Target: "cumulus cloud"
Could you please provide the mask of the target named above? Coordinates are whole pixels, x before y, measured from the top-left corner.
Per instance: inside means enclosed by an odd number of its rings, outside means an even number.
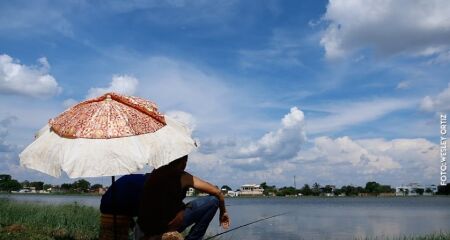
[[[435,97],[427,96],[422,99],[421,104],[420,106],[422,110],[432,112],[432,111],[439,112],[445,112],[450,110],[450,83],[448,83],[448,87],[446,88],[436,96]]]
[[[182,111],[177,110],[173,110],[166,113],[168,116],[182,123],[189,129],[191,133],[196,129],[196,121],[194,117],[189,113]]]
[[[369,173],[383,171],[400,168],[400,164],[392,159],[389,155],[383,154],[376,154],[372,151],[370,151],[360,144],[354,141],[350,138],[346,136],[334,139],[324,136],[314,139],[314,147],[304,156],[300,156],[299,159],[306,160],[318,160],[328,162],[334,164],[349,164],[356,168],[365,173]]]
[[[14,59],[8,55],[2,54],[0,57],[0,92],[11,94],[25,95],[35,97],[46,97],[53,96],[61,92],[61,90],[55,78],[48,73],[50,66],[46,58],[38,58],[39,66],[29,66],[21,64],[19,61]]]
[[[326,136],[322,136],[314,139],[314,146],[299,153],[298,159],[299,163],[307,164],[312,163],[321,164],[312,171],[320,171],[322,165],[326,170],[330,167],[335,169],[334,174],[349,174],[354,178],[377,178],[379,181],[389,179],[390,182],[394,181],[398,182],[398,178],[402,181],[432,181],[438,173],[438,154],[438,146],[430,141],[421,138],[413,139],[398,139],[388,140],[375,138],[354,140],[347,136],[339,137],[334,139]],[[334,175],[335,179],[342,177]]]
[[[237,158],[261,158],[267,160],[285,160],[294,157],[300,149],[301,145],[306,141],[306,134],[304,130],[304,113],[296,107],[291,108],[289,113],[284,116],[281,122],[281,127],[275,131],[271,131],[258,140],[249,144],[246,146],[241,148],[235,153],[230,154],[230,157]]]
[[[424,0],[413,1],[403,0],[389,0],[381,1],[371,0],[367,1],[347,0],[330,0],[323,18],[328,24],[320,42],[325,49],[327,59],[333,59],[343,57],[353,51],[368,48],[373,49],[376,53],[384,55],[404,54],[418,56],[428,56],[447,52],[450,48],[450,22],[448,16],[450,9],[450,2],[445,0],[434,0],[430,1]]]
[[[0,152],[10,152],[16,149],[15,145],[11,144],[6,141],[6,137],[8,136],[9,132],[9,128],[13,122],[17,120],[17,117],[13,116],[9,116],[0,120]]]
[[[105,93],[110,92],[114,92],[121,93],[127,95],[132,95],[135,93],[137,85],[138,85],[139,81],[134,77],[126,75],[114,75],[111,82],[109,86],[105,88],[93,88],[89,89],[88,94],[86,98],[92,98],[97,97]]]
[[[368,181],[377,181],[382,183],[395,185],[408,182],[435,183],[439,168],[438,164],[439,152],[437,144],[421,138],[387,140],[379,138],[353,139],[347,136],[333,138],[328,136],[319,136],[308,142],[305,136],[305,119],[302,111],[295,107],[283,117],[279,128],[272,131],[257,139],[235,139],[231,138],[203,140],[199,151],[193,156],[190,167],[194,172],[227,184],[235,184],[268,182],[272,184],[283,185],[292,181],[292,176],[296,175],[299,183],[310,183],[317,182],[329,184],[356,184],[361,185]]]
[[[375,99],[362,101],[342,102],[335,102],[327,104],[323,106],[312,106],[313,110],[325,112],[328,115],[315,118],[311,118],[307,120],[307,129],[308,133],[322,133],[339,130],[358,124],[366,123],[375,120],[392,112],[413,107],[418,103],[414,100],[394,99],[384,98],[386,99]]]

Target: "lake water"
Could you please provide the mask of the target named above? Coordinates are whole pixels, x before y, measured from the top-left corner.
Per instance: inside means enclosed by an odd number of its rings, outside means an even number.
[[[348,239],[381,236],[391,237],[407,235],[416,235],[434,233],[441,231],[450,231],[450,197],[411,197],[361,198],[357,197],[329,198],[305,197],[301,198],[227,198],[226,203],[232,223],[232,228],[266,217],[285,212],[288,214],[265,220],[223,235],[222,239],[247,239],[251,240],[274,239],[292,240],[303,239]],[[99,207],[100,197],[92,196],[18,195],[0,195],[0,197],[23,201],[39,202],[55,204],[59,204],[76,202],[80,204]],[[218,226],[217,215],[210,226],[208,231],[210,235],[221,232]]]

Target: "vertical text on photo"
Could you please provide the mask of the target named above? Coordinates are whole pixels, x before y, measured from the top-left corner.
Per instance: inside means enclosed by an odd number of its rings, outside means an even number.
[[[446,185],[447,183],[447,132],[447,115],[445,114],[440,114],[440,164],[440,185]]]

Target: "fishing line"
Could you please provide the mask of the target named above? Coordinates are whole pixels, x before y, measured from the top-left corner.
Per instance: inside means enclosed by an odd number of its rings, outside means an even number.
[[[203,240],[208,240],[216,237],[223,234],[233,231],[246,226],[262,221],[279,216],[288,214],[288,212],[283,212],[285,213],[282,213],[267,217],[251,222],[228,230],[218,234],[212,236],[205,239]]]

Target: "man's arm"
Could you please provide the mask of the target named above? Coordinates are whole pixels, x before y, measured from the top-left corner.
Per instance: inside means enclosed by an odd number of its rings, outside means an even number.
[[[221,224],[224,228],[228,228],[229,224],[229,219],[225,206],[224,197],[220,189],[209,183],[188,173],[184,173],[181,178],[181,183],[183,188],[188,187],[192,187],[200,191],[217,197],[219,201],[220,219]]]

